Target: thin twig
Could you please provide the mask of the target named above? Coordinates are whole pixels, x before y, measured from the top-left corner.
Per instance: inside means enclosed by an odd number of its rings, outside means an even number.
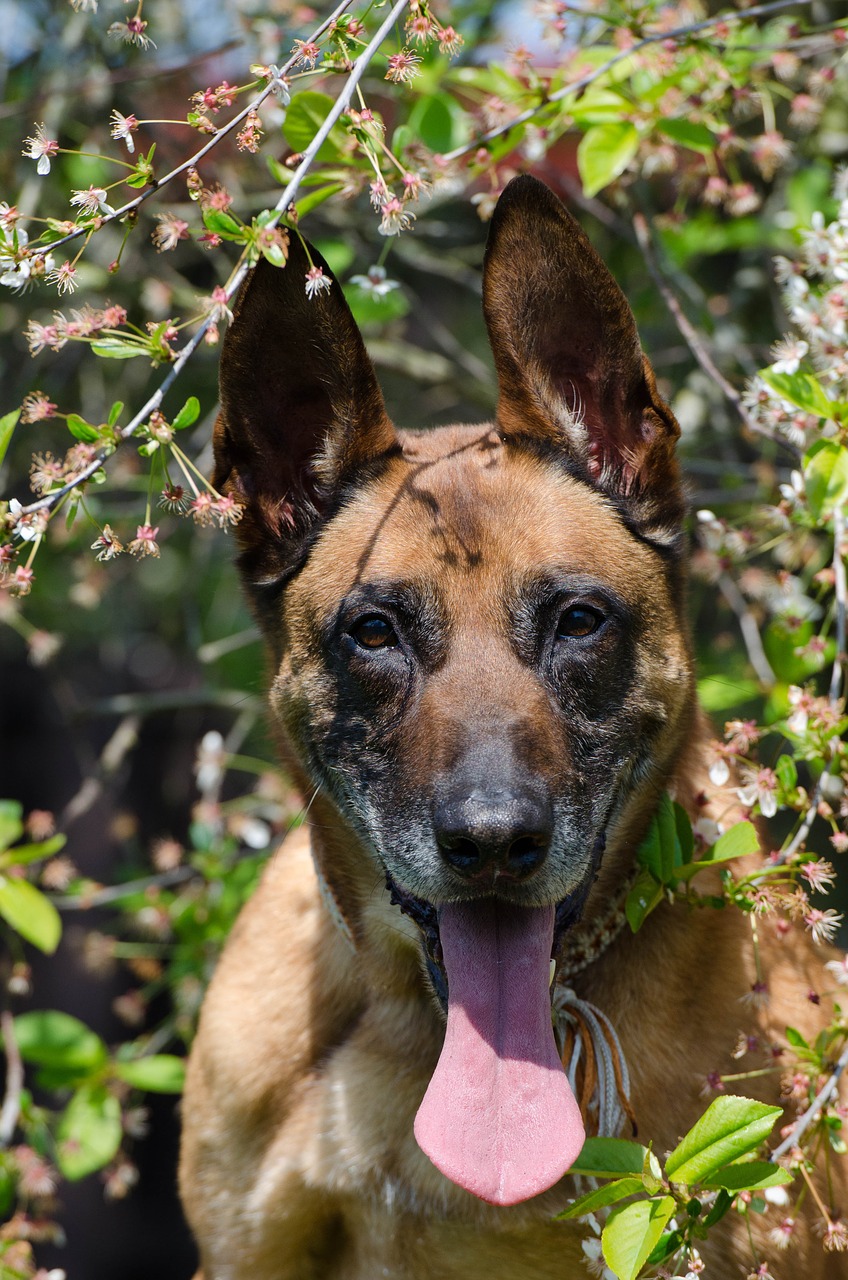
[[[146,715],[202,707],[215,707],[260,713],[266,708],[264,699],[238,690],[187,689],[156,693],[123,694],[104,699],[85,707],[84,714],[88,716],[115,715]]]
[[[193,880],[203,881],[205,877],[202,872],[186,863],[170,870],[117,885],[104,887],[71,897],[66,895],[48,895],[59,911],[85,911],[92,908],[111,904],[131,894],[146,892],[149,888],[163,888]],[[321,790],[319,785],[313,792],[307,803],[289,820],[280,836],[274,839],[273,848],[279,849],[295,829],[307,820],[312,805]],[[242,855],[252,856],[257,851],[247,848]]]
[[[641,212],[633,214],[633,224],[637,240],[650,274],[687,345],[695,358],[707,374],[718,386],[737,412],[747,430],[753,434],[761,435],[789,451],[795,460],[799,452],[786,440],[776,435],[755,421],[744,405],[741,394],[728,380],[716,365],[709,352],[702,336],[689,320],[660,268],[646,218]]]
[[[199,647],[197,654],[199,661],[205,665],[216,661],[223,656],[261,640],[261,633],[257,626],[251,626],[238,632],[223,637],[218,640],[206,642]]]
[[[201,873],[189,865],[182,865],[168,871],[116,885],[104,887],[74,896],[49,895],[56,908],[61,912],[84,911],[110,904],[123,898],[138,893],[143,893],[149,889],[169,887],[193,879],[202,879]]]
[[[7,1008],[0,1012],[0,1028],[6,1060],[6,1079],[4,1099],[0,1116],[0,1147],[8,1147],[12,1141],[20,1112],[21,1098],[24,1085],[24,1073],[22,1060],[15,1036],[13,1016]]]
[[[346,111],[356,87],[385,39],[408,4],[410,0],[397,0],[390,13],[357,60],[330,112],[305,151],[301,160],[274,207],[275,218],[268,222],[269,227],[276,226],[294,198],[318,152],[340,117]],[[130,422],[116,434],[117,444],[131,437],[153,411],[158,409],[171,386],[203,339],[212,321],[210,315],[180,351],[164,380]],[[52,506],[69,492],[92,477],[114,449],[110,447],[99,450],[92,461],[83,468],[73,480],[23,508],[20,515],[27,515]],[[231,274],[225,289],[227,299],[233,298],[250,269],[249,257],[245,253]]]
[[[629,48],[618,53],[601,66],[547,96],[537,106],[528,109],[510,121],[487,131],[470,142],[447,153],[442,157],[446,161],[453,161],[477,149],[486,143],[502,136],[518,126],[531,121],[549,105],[575,94],[579,95],[589,86],[607,73],[622,61],[637,54],[644,48],[656,43],[678,40],[723,25],[771,15],[784,10],[812,4],[814,0],[776,0],[773,3],[721,13],[701,22],[667,31],[659,31],[646,36]]]
[[[728,573],[722,573],[718,580],[719,589],[737,618],[750,662],[764,690],[772,690],[778,681],[764,650],[758,624],[736,583]]]
[[[840,1077],[848,1065],[848,1044],[846,1044],[834,1068],[826,1082],[809,1107],[794,1124],[790,1133],[772,1152],[769,1158],[774,1162],[798,1145],[800,1138],[828,1102],[836,1090]]]
[[[65,830],[91,808],[103,792],[105,780],[117,772],[127,755],[137,743],[140,724],[140,718],[136,713],[123,718],[107,742],[101,753],[94,772],[85,778],[79,790],[64,807],[56,823],[60,830]]]

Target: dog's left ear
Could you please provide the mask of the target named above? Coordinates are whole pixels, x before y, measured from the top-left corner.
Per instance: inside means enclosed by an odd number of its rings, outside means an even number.
[[[498,424],[506,437],[529,437],[566,454],[593,484],[620,502],[634,520],[668,540],[679,524],[684,508],[674,448],[680,429],[670,409],[658,395],[652,369],[642,352],[634,318],[625,296],[579,226],[547,186],[527,174],[510,182],[497,204],[491,225],[484,267],[484,310],[499,382]]]
[[[220,372],[221,409],[215,430],[215,487],[243,504],[244,516],[236,531],[242,548],[241,567],[249,581],[260,583],[278,575],[291,558],[292,548],[323,514],[347,471],[368,464],[398,445],[372,365],[344,295],[321,256],[310,246],[311,261],[298,236],[291,234],[288,261],[282,269],[261,258],[243,286],[223,348]],[[307,273],[314,265],[332,285],[310,296],[306,293]]]

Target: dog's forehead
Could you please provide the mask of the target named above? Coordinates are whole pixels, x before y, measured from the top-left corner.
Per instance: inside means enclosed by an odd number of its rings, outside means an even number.
[[[330,612],[349,591],[368,582],[425,581],[441,595],[455,594],[460,602],[474,574],[475,585],[502,595],[516,581],[553,572],[589,576],[612,587],[623,599],[637,602],[657,573],[658,557],[629,532],[604,496],[570,475],[559,462],[504,442],[493,427],[463,427],[399,433],[403,452],[392,458],[382,473],[356,488],[323,532],[296,587],[307,591],[317,612]]]

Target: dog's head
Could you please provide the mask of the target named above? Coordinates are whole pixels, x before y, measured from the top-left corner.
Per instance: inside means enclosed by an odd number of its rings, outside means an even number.
[[[310,260],[294,235],[286,269],[259,262],[240,298],[223,355],[215,485],[244,503],[240,563],[277,666],[270,699],[286,738],[312,786],[321,788],[372,870],[385,872],[396,899],[422,928],[431,983],[446,998],[444,927],[476,910],[534,908],[563,929],[578,915],[606,844],[614,852],[635,837],[667,779],[692,711],[692,674],[682,621],[681,492],[673,451],[679,427],[658,394],[627,301],[579,227],[545,186],[526,176],[508,186],[493,217],[484,270],[484,307],[500,390],[495,424],[397,431],[387,415],[371,363],[339,286],[309,300],[303,286]]]

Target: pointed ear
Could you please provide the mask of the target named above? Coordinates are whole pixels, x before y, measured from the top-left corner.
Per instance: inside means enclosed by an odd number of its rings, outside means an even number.
[[[596,487],[621,501],[635,521],[670,531],[679,524],[684,507],[674,449],[680,429],[672,413],[658,395],[652,369],[642,353],[634,318],[623,293],[577,223],[545,185],[528,175],[510,181],[499,200],[491,224],[484,268],[484,310],[499,382],[498,422],[505,435],[529,437],[563,451]]]
[[[310,263],[297,235],[291,234],[288,262],[282,269],[261,258],[241,289],[223,348],[220,372],[221,409],[214,432],[215,487],[243,504],[246,510],[237,531],[243,551],[241,566],[255,582],[277,576],[291,557],[291,548],[326,509],[335,487],[353,467],[364,465],[397,447],[395,432],[387,416],[380,388],[361,336],[341,290],[321,256],[310,246],[312,261],[332,283],[330,289],[308,298],[305,287]]]

